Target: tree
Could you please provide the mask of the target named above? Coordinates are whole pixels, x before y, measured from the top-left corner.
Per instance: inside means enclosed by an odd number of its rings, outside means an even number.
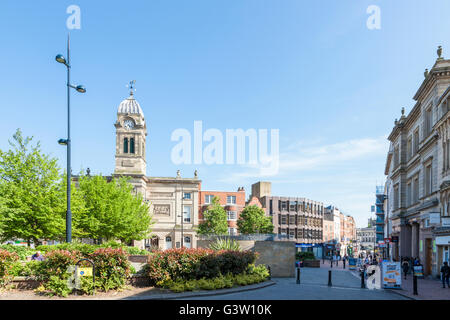
[[[128,179],[123,177],[109,181],[104,177],[100,175],[92,176],[86,176],[82,175],[79,180],[79,188],[83,195],[86,209],[84,213],[78,216],[75,222],[77,228],[85,237],[108,240],[115,239],[119,239],[123,242],[128,243],[132,240],[140,240],[147,237],[153,222],[150,214],[148,205],[143,202],[142,194],[134,195],[132,185],[128,183]]]
[[[239,232],[242,234],[268,233],[272,233],[274,228],[270,217],[265,216],[264,210],[255,205],[251,205],[244,208],[240,214],[240,216],[237,222]]]
[[[203,216],[204,220],[199,225],[198,233],[206,235],[223,235],[228,234],[227,214],[224,208],[220,205],[218,197],[214,197],[210,206],[203,212]]]
[[[10,144],[12,148],[6,152],[0,150],[0,196],[1,200],[0,211],[0,234],[1,240],[17,238],[26,240],[30,244],[32,240],[36,244],[43,239],[53,240],[63,238],[65,229],[64,194],[61,189],[59,169],[56,159],[42,153],[39,141],[35,145],[31,145],[33,137],[23,137],[21,130],[17,129]]]

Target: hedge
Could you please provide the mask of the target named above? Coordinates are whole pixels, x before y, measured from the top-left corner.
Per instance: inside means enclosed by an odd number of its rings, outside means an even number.
[[[178,249],[171,249],[153,253],[150,257],[149,263],[144,268],[144,272],[149,277],[151,284],[158,285],[169,280],[188,280],[205,278],[210,279],[223,275],[230,274],[235,275],[244,273],[248,269],[249,265],[253,264],[257,257],[256,253],[249,251],[230,251],[224,250],[220,251],[216,251],[209,249],[193,249],[182,248]]]

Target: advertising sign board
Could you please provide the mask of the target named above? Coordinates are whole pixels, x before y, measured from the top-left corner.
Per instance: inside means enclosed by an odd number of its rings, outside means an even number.
[[[349,264],[349,270],[356,270],[357,260],[356,258],[349,258],[348,262]]]
[[[383,261],[382,264],[382,284],[383,288],[388,289],[400,289],[401,287],[401,267],[400,262],[395,262]]]

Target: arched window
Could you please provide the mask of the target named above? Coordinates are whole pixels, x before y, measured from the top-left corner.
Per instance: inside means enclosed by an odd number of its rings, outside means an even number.
[[[128,138],[124,138],[124,144],[123,151],[124,153],[128,153]]]
[[[134,138],[130,138],[130,153],[134,154],[135,153],[135,149]]]

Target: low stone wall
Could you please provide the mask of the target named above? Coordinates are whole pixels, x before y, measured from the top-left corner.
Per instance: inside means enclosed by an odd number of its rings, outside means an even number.
[[[22,290],[31,290],[35,289],[40,286],[41,282],[34,279],[28,277],[18,276],[16,278],[15,276],[11,283],[15,288]]]
[[[254,246],[255,242],[254,240],[235,240],[239,245],[241,249],[245,251],[248,250],[252,250]],[[214,243],[216,241],[212,240],[197,240],[197,247],[200,248],[209,248],[210,244]]]
[[[253,250],[259,254],[259,256],[255,263],[257,265],[263,264],[270,267],[272,277],[295,277],[295,257],[296,251],[295,242],[285,241],[255,241],[255,244]]]

